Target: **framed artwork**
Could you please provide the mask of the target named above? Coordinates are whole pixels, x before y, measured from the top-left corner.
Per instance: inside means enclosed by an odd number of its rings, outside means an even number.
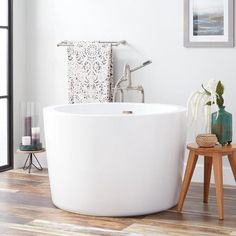
[[[184,0],[184,46],[187,47],[234,47],[234,0]]]

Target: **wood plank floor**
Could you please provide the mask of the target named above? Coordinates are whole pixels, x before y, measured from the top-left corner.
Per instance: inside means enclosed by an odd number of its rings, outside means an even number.
[[[19,169],[6,172],[0,173],[0,235],[3,236],[15,235],[20,236],[41,236],[56,235],[65,236],[76,235],[87,236],[92,235],[113,236],[139,236],[148,235],[152,236],[167,235],[236,235],[236,187],[227,186],[224,188],[225,198],[225,221],[219,221],[217,215],[215,192],[214,186],[211,187],[209,203],[205,205],[202,201],[202,190],[203,188],[201,184],[191,184],[190,190],[187,196],[184,206],[182,214],[176,212],[174,208],[167,211],[152,215],[136,217],[124,218],[93,217],[69,213],[61,210],[54,207],[50,198],[50,187],[49,185],[47,171],[39,172],[35,172],[28,174]]]

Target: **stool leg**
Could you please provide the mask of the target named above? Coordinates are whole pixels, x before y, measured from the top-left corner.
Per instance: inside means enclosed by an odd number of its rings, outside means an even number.
[[[30,174],[32,165],[32,153],[30,153],[30,160],[29,169],[28,173]]]
[[[23,167],[23,170],[25,170],[29,167],[26,167],[28,161],[30,156],[30,155],[29,153]]]
[[[33,155],[39,166],[38,168],[37,166],[33,164],[35,167],[37,169],[41,171],[43,170],[43,169],[35,154],[33,152]]]
[[[224,209],[223,192],[223,181],[222,164],[222,156],[219,154],[217,153],[213,155],[213,164],[215,180],[216,194],[217,205],[218,207],[219,219],[222,220],[224,219]]]
[[[236,152],[232,152],[234,153],[232,155],[228,155],[228,159],[233,173],[235,180],[236,182]]]
[[[208,156],[205,156],[204,159],[204,187],[203,202],[206,203],[208,202],[209,191],[210,185],[211,174],[212,166],[212,157]]]
[[[190,151],[189,155],[185,172],[184,179],[182,185],[181,193],[180,195],[179,202],[176,210],[180,212],[182,209],[184,201],[186,197],[187,192],[190,184],[193,173],[197,162],[198,156],[194,154],[196,153],[194,151]]]

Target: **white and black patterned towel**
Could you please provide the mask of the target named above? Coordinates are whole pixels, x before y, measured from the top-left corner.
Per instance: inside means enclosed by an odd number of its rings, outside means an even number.
[[[108,43],[90,42],[80,42],[70,41],[69,43],[74,46],[67,46],[68,58],[68,84],[69,86],[68,91],[69,99],[69,103],[80,103],[103,102],[110,102],[112,99],[113,75],[112,50],[112,45]]]

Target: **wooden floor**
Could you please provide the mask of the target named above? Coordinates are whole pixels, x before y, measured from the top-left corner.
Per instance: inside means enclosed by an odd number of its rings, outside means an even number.
[[[15,236],[32,236],[53,235],[68,236],[73,235],[80,236],[96,235],[109,236],[113,235],[118,236],[137,236],[148,235],[152,236],[167,235],[236,235],[236,188],[227,186],[224,190],[225,196],[225,221],[219,221],[217,215],[216,203],[214,187],[211,188],[209,203],[205,205],[202,201],[202,184],[192,184],[185,203],[182,214],[178,213],[173,209],[160,213],[146,216],[127,218],[118,218],[92,217],[70,213],[55,208],[51,201],[47,172],[36,172],[30,175],[20,170],[16,170],[0,173],[0,236]]]

